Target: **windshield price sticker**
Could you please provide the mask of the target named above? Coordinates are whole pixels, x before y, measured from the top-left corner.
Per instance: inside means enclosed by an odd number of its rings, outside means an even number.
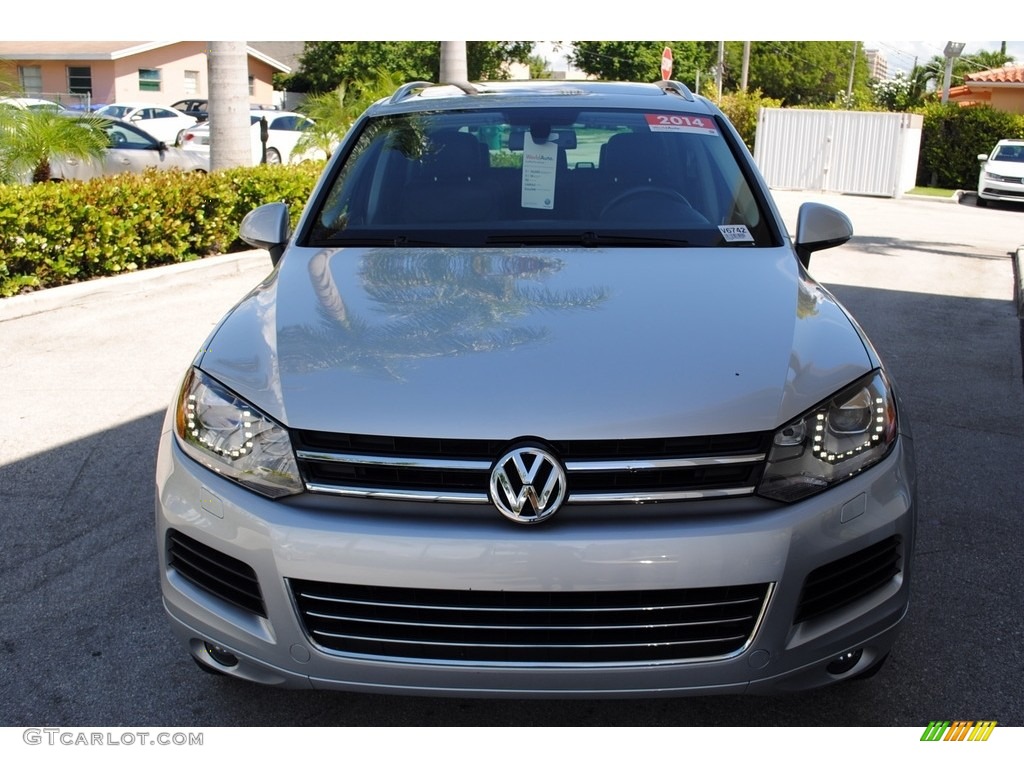
[[[746,225],[719,225],[718,227],[726,242],[753,242],[754,238],[749,231]]]
[[[524,147],[522,173],[521,200],[521,207],[549,210],[554,209],[554,198],[558,145],[553,141],[538,143],[534,142],[531,134],[527,132],[524,137]],[[557,133],[550,138],[557,138]]]
[[[645,117],[650,131],[665,132],[694,133],[717,136],[719,132],[713,119],[705,116],[678,114],[646,114]]]

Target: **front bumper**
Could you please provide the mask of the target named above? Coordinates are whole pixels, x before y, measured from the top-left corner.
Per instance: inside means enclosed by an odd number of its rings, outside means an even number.
[[[490,507],[452,509],[442,504],[411,505],[377,501],[268,500],[217,476],[183,456],[169,430],[162,435],[157,470],[157,536],[163,599],[174,631],[200,661],[233,676],[280,686],[426,695],[531,697],[665,696],[722,693],[768,693],[817,687],[864,672],[888,654],[908,604],[915,528],[913,443],[904,436],[883,463],[827,492],[790,506],[770,506],[755,510],[735,502],[620,507],[560,513],[558,522],[528,527],[511,525]],[[297,611],[294,580],[367,586],[509,593],[638,592],[764,584],[768,595],[751,633],[734,652],[708,659],[537,663],[390,657],[336,652],[312,641]],[[808,577],[887,541],[897,563],[893,574],[866,594],[797,622]],[[183,536],[251,569],[258,586],[260,610],[199,587],[169,562],[168,535]],[[837,673],[827,668],[841,655],[859,651],[856,663]]]

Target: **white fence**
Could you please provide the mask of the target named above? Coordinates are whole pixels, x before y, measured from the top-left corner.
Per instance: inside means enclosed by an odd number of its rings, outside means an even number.
[[[921,116],[911,114],[799,109],[762,109],[759,113],[755,143],[754,157],[769,186],[778,189],[801,190],[898,197],[915,186],[923,120]]]

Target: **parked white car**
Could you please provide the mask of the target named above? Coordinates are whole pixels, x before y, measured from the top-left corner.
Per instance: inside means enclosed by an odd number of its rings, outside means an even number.
[[[188,128],[196,124],[195,118],[171,107],[147,103],[125,102],[117,102],[98,109],[94,114],[131,123],[136,125],[159,140],[171,146],[179,144],[179,136]]]
[[[9,107],[34,111],[44,111],[61,112],[66,110],[63,106],[55,102],[48,100],[36,98],[22,97],[8,97],[0,99],[0,108]]]
[[[1005,139],[999,141],[990,154],[979,154],[978,159],[981,163],[978,180],[976,205],[983,208],[991,201],[998,201],[1024,203],[1024,139]]]
[[[266,148],[266,164],[295,163],[310,159],[326,159],[323,151],[313,150],[294,155],[294,150],[304,130],[313,125],[313,120],[296,112],[269,110],[252,110],[250,114],[252,150],[252,164],[257,165],[262,162],[263,151],[260,122],[261,118],[266,118],[268,126],[268,136]],[[181,146],[184,150],[208,156],[210,149],[210,128],[209,121],[197,125],[186,131],[182,138]]]

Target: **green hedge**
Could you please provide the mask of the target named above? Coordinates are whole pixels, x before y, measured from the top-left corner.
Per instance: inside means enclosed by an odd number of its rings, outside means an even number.
[[[0,185],[0,297],[159,265],[187,261],[247,247],[238,238],[238,226],[246,213],[265,202],[282,201],[290,205],[294,225],[321,172],[323,163],[305,163],[294,166],[262,166],[202,174],[167,171],[102,178],[88,182],[47,183],[30,186]]]
[[[917,177],[918,186],[936,186],[941,188],[972,190],[976,189],[979,170],[978,154],[988,154],[999,140],[1006,138],[1024,138],[1024,115],[1006,113],[987,106],[963,107],[951,103],[945,105],[934,103],[920,110],[924,117]]]

